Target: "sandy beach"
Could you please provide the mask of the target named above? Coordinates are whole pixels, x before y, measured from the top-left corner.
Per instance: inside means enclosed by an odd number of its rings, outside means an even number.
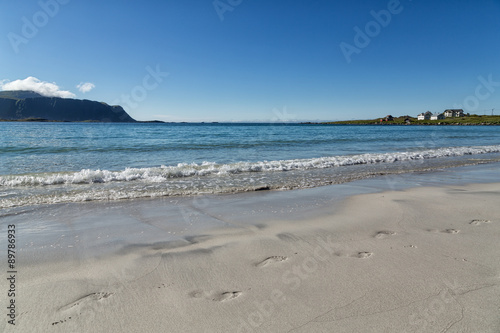
[[[232,0],[194,1],[100,1],[38,0],[34,1],[3,1],[0,88],[0,272],[1,333],[500,333],[500,43],[500,0],[474,1],[254,1]]]
[[[500,227],[500,183],[483,184],[431,186],[362,194],[334,200],[335,186],[306,190],[208,197],[204,199],[162,199],[106,204],[71,204],[3,217],[2,224],[17,225],[18,258],[15,326],[7,323],[5,316],[2,325],[6,332],[500,332],[500,263],[498,259]],[[38,216],[38,223],[29,229],[27,220]],[[2,290],[8,290],[6,280],[2,279]],[[8,304],[2,299],[4,313]]]

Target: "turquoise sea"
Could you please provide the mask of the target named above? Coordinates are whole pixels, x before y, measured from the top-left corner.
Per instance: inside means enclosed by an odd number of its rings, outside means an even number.
[[[82,201],[109,200],[216,193],[228,193],[269,189],[280,190],[311,187],[339,183],[391,173],[408,173],[500,161],[500,128],[495,126],[360,126],[271,123],[262,124],[217,123],[183,124],[137,123],[27,123],[5,122],[0,124],[0,208]]]

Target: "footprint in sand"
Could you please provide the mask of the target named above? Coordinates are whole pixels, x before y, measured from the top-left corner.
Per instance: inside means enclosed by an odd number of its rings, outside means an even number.
[[[363,251],[352,254],[347,254],[340,252],[334,254],[340,257],[346,257],[362,259],[366,259],[372,256],[374,254],[371,252],[370,252]]]
[[[238,297],[243,293],[239,291],[235,291],[231,292],[224,292],[218,295],[211,299],[214,301],[222,302],[234,299]]]
[[[373,237],[380,239],[381,239],[385,238],[389,236],[396,235],[396,232],[392,231],[380,231]]]
[[[263,267],[269,264],[280,262],[282,262],[288,259],[286,256],[271,256],[260,262],[255,265],[257,267]]]
[[[208,300],[220,302],[228,301],[236,298],[240,296],[242,293],[241,291],[235,291],[225,292],[215,293],[213,292],[209,293],[202,291],[194,291],[189,294],[189,295],[194,298],[199,298],[199,299],[203,298]]]
[[[436,233],[441,233],[456,234],[460,232],[460,230],[456,229],[446,229],[442,230],[434,229],[428,229],[429,232]]]
[[[374,254],[370,252],[359,252],[356,254],[352,256],[360,259],[365,259],[370,257]]]
[[[82,312],[88,311],[88,308],[93,306],[97,302],[99,302],[113,295],[113,293],[101,292],[96,292],[98,293],[93,293],[85,296],[81,298],[76,301],[66,305],[60,308],[58,312],[66,313],[68,314],[73,312],[73,316],[68,316],[64,319],[52,322],[52,326],[64,323],[73,318],[71,317],[77,316],[82,314]]]
[[[66,311],[72,309],[78,309],[84,307],[88,305],[92,305],[94,302],[98,302],[109,297],[113,295],[113,293],[101,292],[96,292],[98,293],[93,293],[85,296],[72,303],[66,305],[60,308],[59,311]]]
[[[477,226],[487,223],[491,223],[491,221],[489,220],[479,219],[475,219],[473,220],[469,223],[469,224]]]

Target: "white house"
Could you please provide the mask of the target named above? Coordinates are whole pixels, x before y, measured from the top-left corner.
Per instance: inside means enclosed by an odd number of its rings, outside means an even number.
[[[448,118],[449,117],[463,117],[464,115],[464,113],[463,109],[446,109],[444,112],[444,116]]]
[[[431,115],[430,120],[436,120],[445,119],[445,115],[442,113],[435,113]]]
[[[418,120],[430,120],[432,115],[433,114],[429,111],[427,111],[427,112],[419,114],[417,117]]]

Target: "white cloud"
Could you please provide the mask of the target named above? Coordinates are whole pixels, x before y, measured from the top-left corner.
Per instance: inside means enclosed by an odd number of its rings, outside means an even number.
[[[95,85],[93,83],[87,82],[86,83],[82,82],[76,86],[79,90],[80,92],[85,93],[86,93],[90,91],[95,88]]]
[[[73,98],[77,96],[69,91],[61,90],[57,84],[43,81],[40,81],[38,78],[30,76],[23,80],[17,80],[9,82],[6,80],[0,81],[0,90],[30,90],[38,93],[43,96],[50,97]]]

